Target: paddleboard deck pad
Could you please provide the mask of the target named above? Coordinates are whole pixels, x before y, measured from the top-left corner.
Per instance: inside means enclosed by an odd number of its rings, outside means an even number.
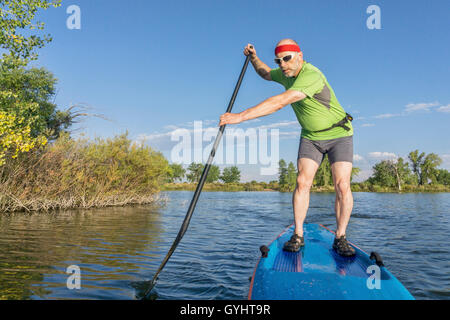
[[[250,285],[248,298],[254,300],[381,300],[410,300],[414,298],[402,284],[378,261],[371,259],[369,255],[359,248],[352,244],[357,254],[352,257],[343,257],[337,254],[332,248],[335,234],[324,226],[315,224],[304,224],[304,231],[305,246],[295,253],[283,251],[283,244],[289,240],[295,230],[293,225],[284,230],[270,245],[261,249],[263,254],[256,266]]]

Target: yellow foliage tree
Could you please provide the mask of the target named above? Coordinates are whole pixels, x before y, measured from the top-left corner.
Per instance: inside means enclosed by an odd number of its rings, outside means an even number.
[[[31,135],[31,127],[30,125],[24,116],[0,110],[0,166],[4,165],[8,158],[8,157],[15,158],[21,153],[27,152],[38,146],[44,146],[47,142],[46,136],[41,135],[34,137]],[[8,100],[14,104],[22,104],[17,98],[17,95],[9,91],[0,91],[0,101]]]

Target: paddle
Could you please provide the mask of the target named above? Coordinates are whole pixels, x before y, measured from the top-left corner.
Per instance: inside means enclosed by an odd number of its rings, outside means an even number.
[[[197,202],[214,158],[216,150],[223,134],[226,125],[221,125],[207,162],[203,170],[201,177],[197,186],[186,215],[176,238],[153,278],[150,282],[148,288],[145,292],[144,299],[148,297],[151,291],[156,284],[158,276],[168,261],[187,230],[189,224]],[[243,66],[237,83],[227,109],[227,113],[231,112],[233,106],[244,76],[250,59],[250,55],[248,55]]]

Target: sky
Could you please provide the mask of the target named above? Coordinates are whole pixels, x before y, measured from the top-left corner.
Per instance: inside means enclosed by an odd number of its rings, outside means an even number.
[[[295,1],[281,2],[261,0],[195,1],[159,1],[63,0],[61,7],[39,12],[37,19],[46,23],[45,32],[52,35],[53,41],[38,51],[40,57],[32,65],[49,69],[58,80],[55,102],[61,110],[77,104],[102,117],[90,117],[74,128],[73,135],[106,138],[126,132],[133,141],[142,141],[164,154],[170,162],[177,162],[174,153],[181,140],[174,140],[174,133],[190,134],[192,149],[195,135],[209,133],[209,139],[196,147],[208,156],[220,116],[226,109],[245,59],[242,51],[247,43],[253,44],[260,59],[274,69],[274,47],[282,38],[292,38],[299,43],[305,59],[323,72],[344,109],[354,116],[354,166],[362,170],[356,181],[368,179],[375,163],[386,159],[405,158],[413,150],[437,154],[443,159],[442,168],[450,169],[450,92],[449,87],[450,65],[449,58],[450,2],[446,0],[420,1],[367,1],[359,0]],[[258,149],[266,141],[259,136],[266,130],[279,133],[278,156],[288,162],[296,162],[301,128],[291,107],[287,106],[274,114],[237,125],[227,126],[226,131],[255,129],[258,135]],[[240,112],[284,91],[279,84],[261,79],[249,64],[232,112]],[[261,167],[268,167],[261,157],[254,164],[247,160],[238,164],[238,153],[245,153],[248,159],[253,151],[250,141],[236,144],[235,160],[215,161],[221,168],[237,164],[241,169],[241,181],[268,181],[277,179],[276,175],[261,174]],[[69,29],[66,22],[73,17],[73,11],[66,12],[72,4],[80,9],[80,29]],[[372,5],[378,6],[380,29],[370,29],[368,25],[375,12],[366,10]],[[269,151],[276,141],[268,139],[266,147]]]

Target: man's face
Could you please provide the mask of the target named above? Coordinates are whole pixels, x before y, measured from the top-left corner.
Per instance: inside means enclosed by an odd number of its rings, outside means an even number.
[[[295,52],[285,51],[287,52],[282,52],[276,55],[276,59],[277,57],[279,62],[278,64],[283,73],[286,77],[293,77],[297,75],[300,68],[302,64],[303,59],[302,58],[302,52]],[[289,61],[284,61],[287,60]]]

